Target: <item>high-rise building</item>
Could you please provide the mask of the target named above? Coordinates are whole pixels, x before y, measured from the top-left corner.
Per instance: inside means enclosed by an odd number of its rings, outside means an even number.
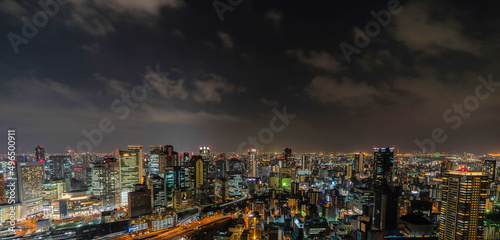
[[[401,188],[389,185],[387,182],[384,182],[374,190],[374,199],[373,222],[373,226],[380,230],[387,230],[392,231],[398,229],[399,209],[399,204],[401,197]]]
[[[166,145],[163,150],[166,158],[165,167],[181,166],[181,155],[174,151],[174,147],[171,145]]]
[[[193,183],[192,185],[195,191],[195,194],[198,198],[199,188],[205,183],[205,179],[204,162],[202,156],[198,155],[193,155],[190,164],[191,171],[190,169],[190,178]]]
[[[454,163],[453,162],[449,160],[446,160],[441,162],[441,173],[442,175],[448,171],[452,170],[455,168],[453,167]]]
[[[100,198],[101,204],[101,209],[111,209],[117,207],[120,203],[120,175],[119,164],[115,158],[105,158],[96,162],[92,169],[92,191],[93,195]]]
[[[17,172],[17,182],[18,202],[22,202],[21,209],[21,216],[26,217],[35,216],[39,216],[43,214],[43,207],[42,184],[44,180],[44,166],[43,162],[34,161],[36,162],[16,162]]]
[[[449,240],[482,239],[483,235],[488,182],[488,177],[481,172],[469,172],[465,170],[458,171],[452,170],[446,172],[443,176],[443,181],[441,215],[439,227],[439,240]]]
[[[228,180],[224,178],[219,178],[215,180],[214,189],[214,198],[216,202],[225,200],[229,197],[229,193]]]
[[[177,166],[173,166],[175,167],[168,167],[166,170],[165,175],[165,179],[166,207],[173,207],[174,201],[174,192],[175,190],[179,190],[185,187],[185,172],[183,167]]]
[[[35,149],[35,157],[36,161],[44,161],[45,159],[44,146],[38,145],[37,145]]]
[[[183,152],[182,156],[181,165],[181,166],[186,167],[188,167],[189,166],[190,154],[189,152]]]
[[[210,158],[210,147],[208,146],[201,146],[200,148],[200,152],[199,152],[201,156],[205,159]]]
[[[128,193],[128,218],[138,217],[143,215],[152,213],[151,196],[151,191],[148,190],[146,185],[138,184],[134,186],[133,191]]]
[[[135,185],[140,183],[142,175],[144,177],[144,171],[140,154],[140,152],[136,151],[126,151],[118,150],[118,160],[120,171],[119,169],[120,177],[120,184],[121,188],[126,188],[133,189]]]
[[[482,171],[488,178],[489,182],[494,182],[496,178],[496,160],[484,160],[483,163],[482,167]]]
[[[148,189],[150,189],[151,193],[151,205],[153,209],[153,212],[158,213],[164,211],[166,207],[165,198],[166,197],[165,190],[165,179],[157,175],[151,175],[148,179]]]
[[[391,181],[392,175],[392,171],[394,159],[394,148],[374,148],[374,174],[373,172],[374,182],[375,186],[381,186],[385,182]]]
[[[241,160],[236,158],[231,158],[233,159],[228,160],[228,171],[243,171],[243,167],[242,162]]]
[[[162,153],[162,146],[160,145],[151,145],[150,148],[150,154],[149,161],[150,165],[149,174],[160,175],[160,168],[161,170],[160,161],[160,156]]]
[[[204,169],[204,178],[206,182],[208,180],[211,173],[213,172],[211,168],[212,167],[210,163],[211,163],[210,148],[209,146],[201,146],[200,149],[200,155],[201,155],[203,159]]]
[[[240,171],[229,171],[228,174],[229,179],[228,180],[228,196],[232,198],[234,198],[238,197],[242,195],[242,184],[243,180],[242,179],[242,175]]]
[[[248,152],[251,169],[249,177],[256,178],[257,176],[257,156],[258,150],[256,149],[250,149]]]
[[[356,172],[357,170],[360,174],[361,173],[364,171],[364,155],[361,151],[361,153],[355,153],[355,160],[354,162]]]
[[[83,182],[81,183],[86,184],[87,180],[87,169],[88,165],[87,163],[82,156],[78,156],[73,158],[73,163],[72,161],[73,169],[73,178],[74,178],[78,181]]]
[[[120,192],[122,205],[127,205],[128,201],[128,193],[132,191],[135,185],[140,183],[142,177],[145,174],[142,163],[142,158],[140,155],[140,150],[138,151],[133,149],[132,151],[126,151],[118,150],[119,177],[121,191]]]
[[[139,156],[142,166],[144,174],[141,176],[149,176],[149,168],[148,161],[147,163],[144,159],[143,148],[141,145],[128,145],[128,151],[133,152],[137,152]]]
[[[306,170],[307,160],[307,156],[308,155],[304,154],[302,156],[302,170]]]
[[[45,163],[46,175],[47,179],[58,179],[71,178],[72,176],[73,168],[72,164],[73,160],[73,156],[70,154],[67,154],[63,155],[50,155],[48,160]]]
[[[216,177],[219,178],[227,178],[227,161],[225,160],[218,160],[216,163]]]

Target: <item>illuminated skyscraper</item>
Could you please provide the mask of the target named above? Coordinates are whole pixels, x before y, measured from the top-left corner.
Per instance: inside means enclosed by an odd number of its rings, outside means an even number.
[[[59,179],[70,178],[72,177],[73,167],[72,165],[73,157],[71,154],[66,154],[64,155],[53,155],[49,156],[49,158],[45,163],[46,171],[46,175],[47,179]]]
[[[142,159],[143,155],[143,147],[140,145],[128,145],[128,151],[133,152],[137,152],[140,158]]]
[[[73,172],[72,176],[77,180],[82,182],[85,183],[87,182],[87,168],[88,164],[87,163],[82,156],[78,156],[73,158],[72,167]]]
[[[36,146],[35,151],[35,159],[38,161],[43,161],[45,160],[44,147],[45,146]]]
[[[166,203],[166,207],[173,207],[174,203],[174,194],[175,190],[179,190],[184,188],[185,186],[185,172],[183,167],[177,166],[173,166],[175,167],[168,167],[165,173],[165,183]]]
[[[374,174],[373,172],[374,182],[375,186],[381,186],[385,182],[391,181],[393,164],[394,158],[394,148],[374,148]]]
[[[150,167],[149,172],[150,175],[154,174],[155,175],[160,175],[159,172],[160,174],[159,168],[160,170],[160,154],[162,154],[162,146],[160,145],[151,145],[150,148],[150,154],[149,163]]]
[[[118,158],[120,178],[121,196],[121,201],[122,205],[126,205],[128,202],[128,193],[132,191],[135,185],[141,183],[141,177],[144,176],[144,172],[142,163],[142,159],[140,155],[140,151],[134,151],[136,150],[128,151],[124,151],[118,150]]]
[[[443,175],[442,205],[441,210],[441,216],[439,228],[439,240],[457,240],[482,239],[483,234],[488,182],[488,177],[481,172],[456,171],[450,170]]]
[[[126,188],[133,189],[135,185],[140,183],[142,175],[144,177],[144,172],[140,155],[140,153],[135,151],[123,151],[119,150],[118,155],[118,159],[120,171],[120,184],[121,188]]]
[[[120,180],[119,182],[120,175],[119,168],[119,164],[115,158],[105,158],[96,162],[92,169],[92,191],[93,195],[99,197],[101,201],[102,209],[110,209],[114,208],[120,204]]]
[[[488,178],[489,182],[494,182],[496,178],[496,160],[484,160],[483,163],[482,167],[482,171]]]
[[[355,153],[355,160],[354,162],[355,170],[361,173],[364,171],[364,154],[362,153]]]
[[[218,160],[216,163],[216,172],[217,178],[227,178],[227,160]]]
[[[195,195],[198,196],[199,192],[199,188],[205,183],[205,176],[204,165],[202,156],[198,155],[193,155],[190,164],[190,180],[192,181],[192,185],[195,191]]]
[[[249,157],[249,159],[251,167],[250,177],[255,178],[257,177],[257,156],[258,150],[256,149],[251,149],[248,151]]]
[[[210,147],[208,146],[201,146],[200,149],[200,155],[201,155],[203,159],[204,169],[204,177],[205,181],[207,181],[211,172],[211,166],[210,162],[211,160],[210,151]]]
[[[44,180],[44,166],[43,162],[16,162],[17,170],[17,189],[19,194],[18,201],[22,203],[21,210],[21,216],[25,217],[41,215],[43,214],[43,203],[42,188],[42,184]]]
[[[306,170],[307,160],[307,156],[308,155],[304,154],[302,156],[302,170]]]
[[[164,148],[164,152],[166,159],[165,167],[181,166],[181,157],[178,153],[174,151],[174,147],[171,145],[166,145]]]

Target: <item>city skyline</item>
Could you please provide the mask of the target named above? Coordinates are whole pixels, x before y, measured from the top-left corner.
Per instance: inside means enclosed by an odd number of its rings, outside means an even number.
[[[61,1],[57,8],[19,1],[5,0],[0,3],[2,34],[0,65],[0,96],[2,117],[0,125],[17,130],[17,146],[25,151],[41,144],[53,152],[65,152],[68,145],[74,148],[82,141],[89,139],[81,132],[99,129],[102,119],[109,119],[114,127],[112,132],[103,134],[102,142],[92,145],[92,152],[104,152],[134,144],[146,146],[165,143],[188,150],[207,144],[223,152],[238,152],[240,143],[258,135],[280,111],[294,115],[281,131],[273,132],[273,137],[262,151],[276,152],[288,146],[303,152],[332,151],[366,151],[373,146],[394,146],[405,153],[421,149],[416,142],[433,138],[435,128],[442,137],[439,142],[433,141],[437,152],[500,153],[496,127],[500,122],[496,109],[500,103],[497,88],[500,81],[496,57],[499,24],[495,10],[499,3],[414,1],[309,2],[291,1],[280,3],[247,0],[222,12],[213,6],[216,1],[199,3],[182,0],[164,0],[138,4],[127,1]],[[142,94],[135,89],[142,86],[145,78],[163,80],[155,89],[146,89],[144,100],[126,103],[121,94]],[[46,11],[47,22],[33,24],[33,17]],[[361,29],[371,40],[362,44],[355,44],[361,35],[356,29]],[[26,35],[25,26],[37,32]],[[0,145],[7,145],[3,137]],[[248,145],[244,149],[259,148]]]

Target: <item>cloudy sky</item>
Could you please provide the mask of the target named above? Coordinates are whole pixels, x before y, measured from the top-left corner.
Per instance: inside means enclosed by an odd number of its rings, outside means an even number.
[[[34,0],[0,0],[0,124],[5,132],[11,127],[17,130],[17,144],[21,151],[33,152],[35,145],[44,145],[47,152],[60,152],[87,139],[82,132],[98,129],[102,118],[111,120],[115,130],[103,134],[102,142],[92,145],[92,151],[107,152],[133,144],[172,144],[177,151],[195,151],[199,145],[210,145],[214,151],[236,151],[239,145],[250,136],[257,136],[275,116],[274,109],[296,115],[283,130],[266,140],[264,151],[280,151],[285,147],[291,147],[296,151],[368,151],[375,146],[394,146],[405,152],[419,149],[414,140],[430,139],[434,128],[442,128],[448,139],[436,145],[436,151],[485,153],[500,152],[500,91],[494,91],[465,117],[460,117],[461,124],[452,128],[459,120],[448,122],[442,119],[445,112],[475,95],[479,75],[500,82],[499,59],[500,22],[498,1],[402,1],[398,14],[392,14],[389,24],[371,37],[370,41],[347,61],[340,47],[341,42],[355,46],[356,27],[363,30],[367,24],[375,19],[371,12],[387,11],[389,1],[358,0],[354,1],[284,1],[244,0],[239,5],[231,6],[224,0],[217,1],[217,7],[226,6],[222,22],[212,1],[168,0],[71,0],[49,7],[48,16]],[[143,84],[143,78],[163,80],[156,89],[147,91],[147,97],[127,114],[112,110],[113,102]],[[145,70],[148,66],[155,71],[158,66],[162,75]],[[5,136],[0,141],[5,150],[7,145]],[[34,16],[38,27],[30,28]],[[459,117],[458,113],[451,113],[448,117]]]

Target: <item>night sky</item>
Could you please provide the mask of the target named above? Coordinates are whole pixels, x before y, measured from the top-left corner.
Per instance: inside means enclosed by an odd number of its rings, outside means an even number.
[[[500,93],[499,86],[481,87],[480,94],[490,94],[463,117],[455,112],[449,113],[450,121],[443,120],[443,114],[455,104],[474,103],[476,87],[483,84],[476,77],[481,76],[487,81],[490,73],[494,84],[500,81],[499,62],[500,18],[498,1],[400,1],[399,13],[393,14],[387,26],[380,29],[360,51],[352,54],[349,64],[339,46],[343,42],[355,47],[356,27],[364,31],[367,24],[375,19],[370,12],[388,10],[388,1],[284,1],[244,0],[233,7],[225,0],[217,1],[233,10],[224,12],[222,21],[211,1],[169,0],[103,0],[95,1],[73,0],[59,7],[30,38],[23,36],[23,16],[33,23],[33,15],[42,10],[37,1],[19,0],[0,0],[0,123],[6,136],[0,138],[1,154],[6,152],[7,129],[16,128],[20,152],[33,152],[35,145],[44,145],[47,153],[61,152],[87,138],[82,132],[98,128],[101,119],[109,119],[115,128],[110,133],[103,133],[102,143],[92,144],[92,152],[108,152],[134,144],[147,146],[172,144],[176,151],[194,151],[201,145],[210,145],[213,151],[236,151],[241,142],[267,128],[276,111],[281,112],[285,106],[289,114],[296,115],[282,131],[276,132],[261,151],[281,151],[286,146],[298,151],[368,151],[375,146],[399,148],[403,153],[419,149],[413,141],[431,138],[432,129],[441,128],[448,139],[435,145],[437,151],[455,152],[500,153]],[[128,113],[112,110],[113,101],[143,85],[143,81],[163,80],[156,89],[147,91],[147,97]],[[16,53],[11,43],[13,34],[28,41],[18,44]]]

